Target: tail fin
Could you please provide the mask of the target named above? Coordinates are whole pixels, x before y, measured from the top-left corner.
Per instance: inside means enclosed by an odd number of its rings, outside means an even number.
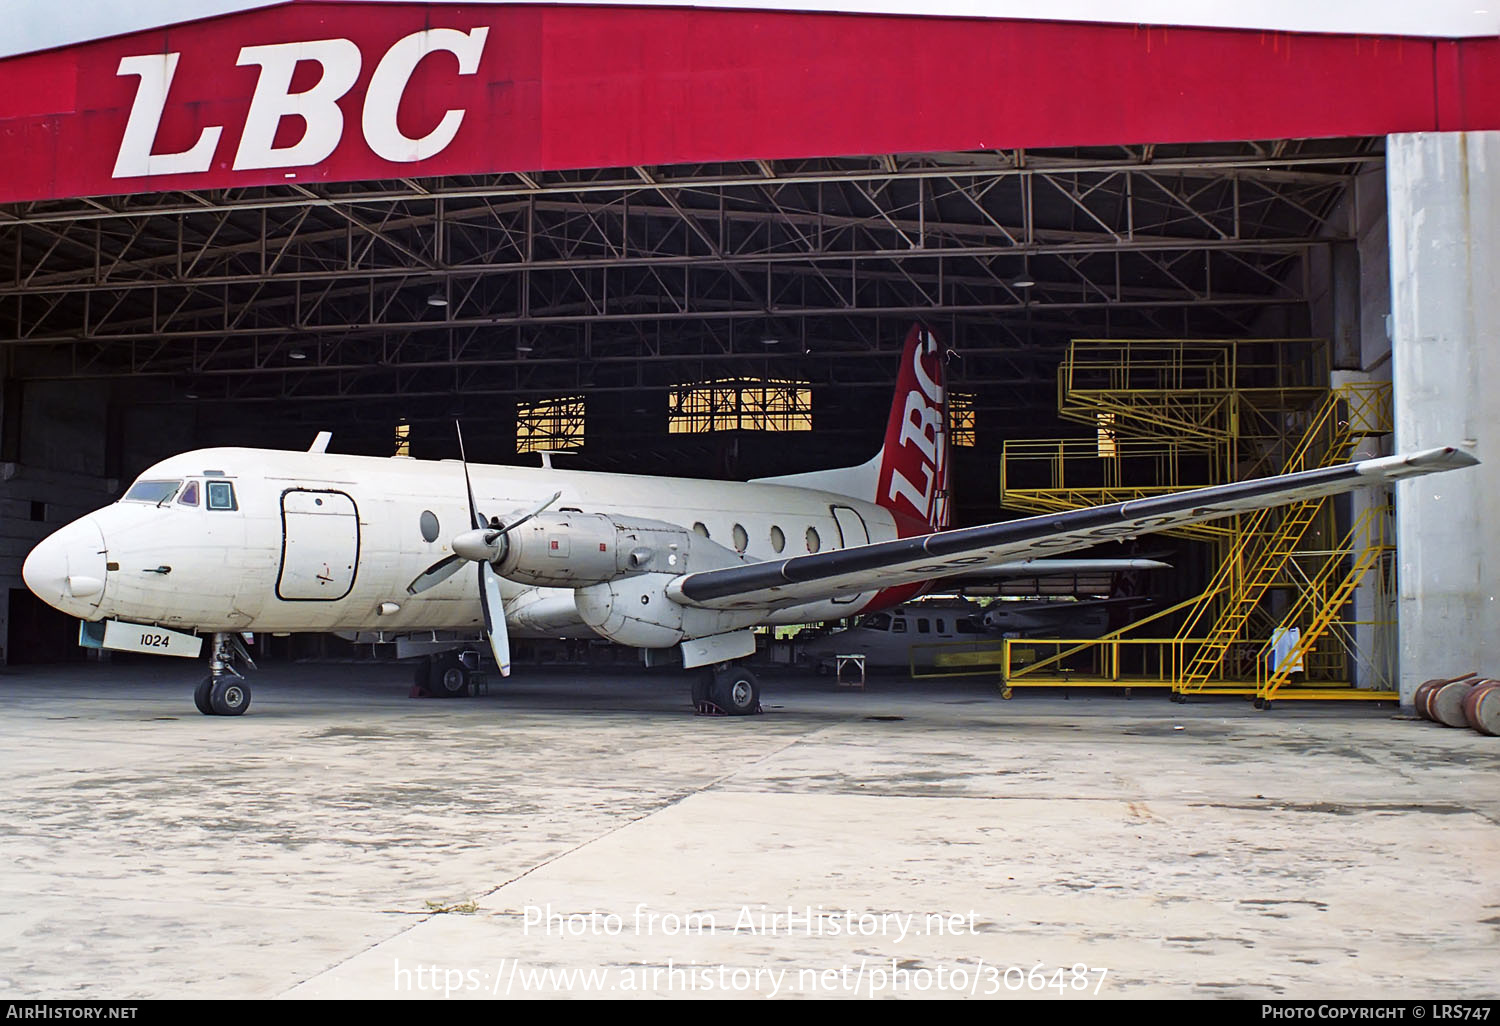
[[[948,445],[947,400],[944,378],[945,354],[932,331],[915,323],[907,335],[882,450],[866,463],[853,467],[757,479],[758,483],[780,484],[828,491],[875,503],[891,511],[903,536],[944,528],[948,522]]]
[[[944,351],[931,330],[914,323],[907,337],[880,459],[878,483],[874,501],[894,513],[899,527],[913,520],[925,530],[943,529],[948,524],[948,430]]]

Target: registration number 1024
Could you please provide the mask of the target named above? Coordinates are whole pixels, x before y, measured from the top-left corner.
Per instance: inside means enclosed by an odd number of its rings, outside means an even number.
[[[142,632],[139,638],[139,644],[144,647],[165,648],[170,647],[170,637],[164,634],[148,633]]]

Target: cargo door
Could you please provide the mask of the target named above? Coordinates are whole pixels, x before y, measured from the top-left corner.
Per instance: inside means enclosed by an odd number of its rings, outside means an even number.
[[[350,496],[338,491],[291,489],[282,494],[282,511],[284,538],[277,597],[291,601],[333,601],[345,597],[352,589],[357,569],[360,537],[356,505]]]
[[[867,544],[869,540],[867,528],[863,519],[857,511],[849,507],[835,505],[830,507],[836,522],[840,535],[840,548],[849,548]],[[836,596],[831,600],[836,603],[852,603],[860,599],[863,593]]]

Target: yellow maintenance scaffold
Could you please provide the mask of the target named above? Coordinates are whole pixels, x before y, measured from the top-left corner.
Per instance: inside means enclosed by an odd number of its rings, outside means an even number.
[[[1097,639],[1002,639],[987,653],[923,653],[937,674],[1001,672],[1003,686],[1171,687],[1177,697],[1202,693],[1250,695],[1259,706],[1287,698],[1396,699],[1386,658],[1356,654],[1392,618],[1390,512],[1384,501],[1358,513],[1336,543],[1332,503],[1318,500],[1177,530],[1178,537],[1213,544],[1217,569],[1204,591]],[[1378,454],[1379,438],[1391,431],[1389,384],[1360,382],[1331,389],[1326,343],[1319,339],[1073,341],[1058,374],[1060,415],[1095,428],[1094,438],[1007,442],[1002,458],[1002,506],[1026,511],[1049,512],[1306,469]],[[1366,686],[1351,685],[1356,656]],[[1361,585],[1358,620],[1350,611]]]

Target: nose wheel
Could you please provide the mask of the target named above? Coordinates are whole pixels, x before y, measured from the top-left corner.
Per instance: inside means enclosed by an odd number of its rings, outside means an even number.
[[[234,663],[240,659],[253,669],[255,665],[237,634],[217,633],[213,635],[210,661],[210,674],[195,687],[194,704],[203,715],[240,716],[250,707],[251,690],[244,678],[235,668]]]

